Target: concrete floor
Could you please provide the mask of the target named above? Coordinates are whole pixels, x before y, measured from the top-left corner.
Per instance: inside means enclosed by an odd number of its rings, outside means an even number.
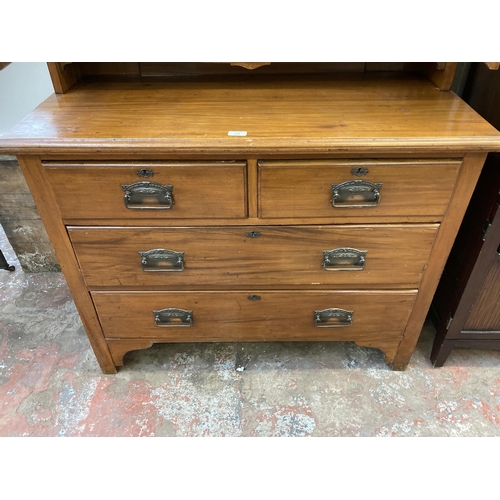
[[[16,265],[16,272],[0,271],[0,436],[500,436],[500,352],[454,349],[444,368],[433,369],[428,359],[435,330],[427,322],[410,364],[406,372],[393,372],[385,365],[381,351],[345,343],[190,344],[156,345],[150,349],[127,354],[126,364],[117,375],[103,375],[94,357],[62,274],[58,273],[24,274],[4,234],[0,229],[0,246],[10,263]]]

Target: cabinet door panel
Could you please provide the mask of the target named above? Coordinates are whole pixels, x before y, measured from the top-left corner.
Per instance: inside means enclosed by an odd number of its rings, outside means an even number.
[[[481,289],[480,293],[471,310],[468,318],[463,329],[465,330],[494,331],[500,331],[500,256],[498,253],[493,257],[491,265]]]

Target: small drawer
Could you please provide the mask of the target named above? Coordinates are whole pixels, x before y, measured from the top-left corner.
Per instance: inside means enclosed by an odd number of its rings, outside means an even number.
[[[63,219],[91,219],[96,221],[106,219],[153,219],[160,218],[179,219],[242,218],[246,217],[246,162],[206,162],[94,163],[73,163],[51,162],[45,164],[45,171],[62,215]]]
[[[299,291],[266,291],[249,289],[245,291],[223,292],[93,292],[92,296],[106,338],[124,338],[160,339],[173,342],[276,341],[308,341],[337,340],[362,341],[366,344],[384,339],[401,339],[416,296],[416,290],[401,291],[337,292]]]
[[[85,280],[89,287],[151,287],[175,287],[182,286],[199,287],[270,286],[288,286],[292,285],[313,286],[418,287],[437,232],[438,225],[374,225],[368,226],[346,225],[342,226],[291,226],[275,227],[263,226],[168,228],[124,228],[68,227],[68,231]]]
[[[432,220],[440,220],[447,207],[461,163],[460,160],[321,160],[304,161],[259,161],[259,196],[260,216],[264,218],[305,218],[354,219],[358,218],[374,220],[378,217],[405,216],[428,217]]]

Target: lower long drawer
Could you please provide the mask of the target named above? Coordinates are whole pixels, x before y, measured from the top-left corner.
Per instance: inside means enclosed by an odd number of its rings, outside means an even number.
[[[332,292],[310,291],[270,291],[248,290],[227,292],[93,292],[92,296],[106,338],[132,338],[155,339],[173,342],[276,341],[364,340],[365,341],[401,337],[416,297],[416,290],[400,291],[350,291]]]

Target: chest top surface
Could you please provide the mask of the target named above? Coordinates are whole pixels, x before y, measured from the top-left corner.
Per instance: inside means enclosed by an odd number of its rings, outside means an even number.
[[[53,94],[0,140],[0,151],[18,154],[77,153],[125,151],[131,147],[138,151],[151,153],[205,151],[213,153],[237,151],[241,153],[260,154],[272,151],[331,153],[346,151],[392,151],[411,152],[415,150],[432,152],[500,150],[500,133],[453,93],[441,91],[425,78],[404,75],[388,78],[378,75],[346,76],[333,78],[322,75],[314,77],[261,78],[257,79],[150,82],[107,82],[79,83],[65,94]],[[229,131],[246,132],[246,136],[228,136]]]

